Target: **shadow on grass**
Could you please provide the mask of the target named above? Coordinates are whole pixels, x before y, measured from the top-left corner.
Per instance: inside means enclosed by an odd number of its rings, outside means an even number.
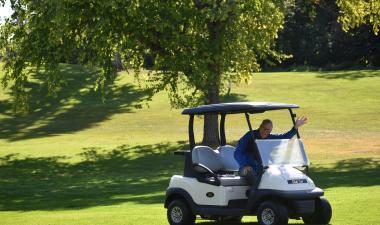
[[[138,107],[140,102],[148,97],[147,93],[137,89],[132,85],[128,84],[120,85],[108,85],[104,104],[102,101],[101,93],[93,90],[93,86],[97,77],[94,72],[87,70],[80,66],[70,65],[60,65],[60,72],[62,88],[58,90],[55,96],[48,95],[48,87],[46,83],[41,82],[41,74],[34,75],[34,80],[28,83],[29,94],[29,113],[26,115],[14,115],[12,112],[12,104],[9,100],[0,101],[0,115],[3,114],[4,118],[0,120],[0,138],[15,141],[25,139],[51,136],[64,133],[74,132],[89,128],[94,126],[98,123],[106,120],[116,113],[129,112],[135,107]]]
[[[162,203],[164,199],[163,195],[173,173],[181,174],[183,158],[172,153],[176,150],[185,148],[182,141],[176,144],[163,143],[152,145],[140,145],[132,147],[125,145],[120,146],[110,151],[94,148],[86,148],[81,156],[83,160],[77,163],[65,163],[66,158],[56,157],[33,158],[29,157],[23,158],[18,155],[10,155],[0,158],[0,210],[5,210],[15,211],[73,209],[84,208],[96,206],[117,204],[125,202],[135,202],[143,204]]]
[[[334,164],[332,168],[316,167],[312,167],[309,174],[310,176],[316,184],[318,186],[322,188],[341,187],[362,186],[360,187],[369,186],[380,185],[380,161],[375,160],[371,158],[355,158],[353,159],[341,160]]]
[[[123,145],[108,151],[97,148],[87,148],[79,155],[83,159],[76,163],[68,163],[68,159],[61,157],[45,157],[41,158],[23,157],[19,155],[8,155],[0,158],[0,210],[7,211],[54,210],[67,210],[118,204],[128,202],[143,204],[163,204],[165,192],[170,178],[173,174],[182,174],[183,158],[172,154],[175,150],[186,148],[185,142],[179,142],[174,144],[166,143],[132,146]],[[352,159],[337,162],[332,169],[318,168],[311,171],[311,176],[321,188],[337,187],[368,186],[380,184],[379,164],[371,159]]]
[[[256,222],[244,222],[238,223],[224,222],[226,223],[213,221],[202,220],[198,220],[198,217],[197,219],[197,223],[196,224],[198,225],[199,224],[203,225],[201,224],[208,225],[235,225],[242,224],[253,225],[257,225],[260,223]],[[288,225],[294,225],[298,224],[299,225],[299,223],[288,223]],[[199,221],[201,222],[198,222]]]
[[[247,95],[243,94],[231,93],[230,94],[226,94],[220,97],[220,101],[224,103],[227,102],[238,102],[247,101]]]
[[[318,75],[317,76],[318,78],[331,79],[340,79],[357,80],[363,78],[376,77],[380,77],[380,71],[378,70],[354,70],[352,71],[323,71]]]

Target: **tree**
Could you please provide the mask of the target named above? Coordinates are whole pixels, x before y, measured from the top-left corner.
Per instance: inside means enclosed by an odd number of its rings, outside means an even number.
[[[283,25],[285,11],[292,1],[274,0],[182,0],[157,1],[153,0],[111,1],[74,1],[70,0],[54,1],[14,0],[11,5],[15,13],[6,22],[1,31],[0,45],[9,49],[10,54],[6,54],[4,59],[6,74],[2,82],[6,87],[11,81],[16,100],[24,100],[27,95],[25,86],[29,77],[27,67],[32,66],[47,71],[45,81],[49,83],[51,93],[60,86],[56,71],[58,63],[69,60],[74,52],[78,55],[78,63],[100,67],[97,87],[102,89],[107,80],[113,80],[116,72],[113,61],[115,54],[119,52],[123,65],[130,65],[136,72],[136,78],[153,94],[167,89],[172,107],[192,106],[200,103],[209,104],[220,102],[219,95],[224,93],[229,82],[236,83],[247,82],[252,78],[252,73],[259,70],[258,60],[269,57],[280,60],[285,56],[273,50],[274,41]],[[218,126],[218,118],[214,116],[205,116],[203,143],[213,146],[219,143]],[[147,54],[151,56],[154,65],[145,80],[138,75]]]
[[[294,7],[290,8],[286,15],[284,29],[280,32],[277,41],[277,45],[280,51],[285,53],[292,54],[293,57],[284,61],[280,66],[303,66],[320,67],[336,69],[341,69],[358,65],[375,66],[379,65],[380,46],[379,37],[374,34],[371,27],[366,25],[353,29],[348,33],[343,31],[342,26],[337,20],[339,15],[340,10],[335,1],[331,1],[321,0],[317,1],[301,0],[296,0]]]
[[[355,28],[363,24],[371,24],[373,28],[374,34],[378,34],[380,26],[380,0],[338,0],[337,3],[341,10],[341,13],[339,18],[339,22],[341,22],[345,31]]]

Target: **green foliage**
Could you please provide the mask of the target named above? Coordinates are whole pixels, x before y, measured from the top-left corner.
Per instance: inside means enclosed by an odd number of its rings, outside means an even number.
[[[258,59],[270,56],[280,59],[284,56],[272,50],[273,42],[282,26],[284,16],[283,12],[285,7],[283,1],[201,1],[183,1],[177,4],[175,0],[172,5],[166,5],[165,10],[160,10],[161,4],[150,4],[148,9],[145,5],[143,11],[150,12],[160,12],[144,24],[157,32],[148,33],[149,37],[144,49],[148,49],[155,56],[155,69],[160,70],[150,77],[150,82],[155,82],[156,91],[163,89],[169,90],[171,102],[178,106],[189,105],[200,102],[210,102],[208,94],[214,89],[218,92],[223,91],[229,81],[235,83],[248,82],[253,72],[259,69]],[[186,93],[182,99],[178,93]],[[168,16],[166,12],[176,12]],[[179,89],[188,90],[179,92]],[[173,5],[174,9],[170,9]],[[156,26],[157,22],[160,26]]]
[[[374,34],[378,34],[380,26],[380,1],[376,0],[338,0],[337,3],[341,9],[341,13],[339,18],[339,22],[341,22],[345,31],[347,31],[353,28],[358,27],[363,24],[371,24],[373,28]]]
[[[49,93],[54,93],[60,86],[61,77],[57,73],[58,63],[75,61],[82,64],[99,68],[96,88],[104,89],[107,80],[114,81],[116,70],[112,59],[120,52],[123,64],[137,71],[142,67],[145,54],[151,55],[154,60],[153,70],[146,76],[135,75],[152,94],[167,89],[172,106],[190,105],[210,100],[210,94],[215,93],[213,101],[218,101],[219,92],[223,92],[228,82],[239,83],[249,81],[253,72],[260,70],[258,60],[270,56],[280,61],[285,56],[273,50],[273,44],[283,23],[285,10],[292,1],[268,0],[210,0],[206,1],[190,0],[180,1],[176,0],[162,1],[146,0],[118,1],[77,1],[69,0],[55,1],[11,0],[14,12],[1,29],[0,36],[0,44],[5,63],[5,75],[2,82],[5,87],[11,85],[17,104],[26,104],[28,92],[26,88],[30,76],[28,69],[35,66],[37,71],[45,71],[44,81],[48,84]]]
[[[26,85],[30,75],[28,67],[36,67],[37,72],[45,71],[44,80],[47,84],[49,93],[54,93],[59,88],[61,79],[57,70],[59,63],[67,61],[76,54],[80,63],[101,67],[96,85],[103,88],[106,79],[113,80],[115,73],[112,66],[112,55],[119,47],[119,43],[123,41],[114,31],[122,29],[125,17],[112,18],[112,11],[117,6],[116,2],[97,1],[93,2],[85,1],[19,1],[12,1],[13,14],[2,27],[0,39],[5,63],[4,67],[6,72],[2,82],[6,88],[11,81],[16,103],[25,103],[24,99],[27,94]]]

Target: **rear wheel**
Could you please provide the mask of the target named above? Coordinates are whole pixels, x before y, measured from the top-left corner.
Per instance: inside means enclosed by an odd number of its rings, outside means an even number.
[[[329,224],[330,221],[332,216],[332,210],[331,206],[327,200],[328,199],[322,198],[315,200],[315,211],[312,215],[303,217],[302,218],[305,224]]]
[[[167,216],[168,222],[172,225],[190,225],[194,224],[196,218],[194,214],[191,211],[187,204],[180,200],[174,200],[169,204],[167,212]]]
[[[287,209],[281,202],[269,201],[264,201],[260,206],[258,210],[258,221],[260,225],[287,225],[288,223],[288,213]]]

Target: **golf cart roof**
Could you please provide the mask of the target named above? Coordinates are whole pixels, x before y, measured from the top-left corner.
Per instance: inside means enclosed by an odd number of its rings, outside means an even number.
[[[299,108],[299,106],[294,104],[290,104],[270,102],[236,102],[232,103],[225,103],[205,105],[200,106],[192,108],[183,109],[182,114],[194,115],[213,114],[225,114],[246,113],[260,113],[271,110],[275,110],[295,108]]]

